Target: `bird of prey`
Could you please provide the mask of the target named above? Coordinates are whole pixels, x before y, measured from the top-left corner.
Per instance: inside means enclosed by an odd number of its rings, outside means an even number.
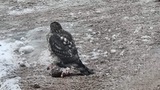
[[[48,34],[48,38],[49,48],[52,56],[52,54],[53,54],[57,56],[58,58],[56,64],[58,66],[63,68],[67,68],[72,66],[76,69],[80,71],[82,75],[89,75],[94,73],[89,69],[82,63],[78,54],[78,52],[74,41],[71,34],[63,29],[61,25],[59,24],[61,23],[56,22],[52,22],[50,25],[50,33]]]

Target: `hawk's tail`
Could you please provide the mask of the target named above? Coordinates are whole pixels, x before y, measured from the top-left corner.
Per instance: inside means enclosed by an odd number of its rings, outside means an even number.
[[[77,67],[76,68],[80,71],[82,75],[87,75],[94,74],[93,70],[91,70],[87,67],[80,61]]]

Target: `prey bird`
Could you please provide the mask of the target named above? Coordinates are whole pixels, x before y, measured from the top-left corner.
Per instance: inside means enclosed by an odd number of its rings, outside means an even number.
[[[50,49],[51,55],[54,55],[58,57],[58,58],[55,64],[56,65],[59,67],[63,68],[67,68],[72,66],[79,71],[83,75],[88,75],[93,74],[93,71],[92,71],[84,65],[80,59],[75,43],[72,36],[69,32],[65,31],[60,24],[61,23],[56,22],[52,22],[50,25],[50,33],[48,35],[49,51]]]

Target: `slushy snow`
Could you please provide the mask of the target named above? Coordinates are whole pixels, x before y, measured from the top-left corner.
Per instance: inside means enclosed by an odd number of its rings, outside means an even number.
[[[0,90],[20,90],[20,88],[18,84],[19,78],[17,77],[5,80],[5,81],[3,80],[2,82],[3,77],[10,73],[11,71],[15,70],[18,66],[17,56],[14,54],[14,50],[22,43],[18,42],[11,42],[8,40],[2,40],[4,41],[0,41],[0,81],[1,79],[0,84]]]

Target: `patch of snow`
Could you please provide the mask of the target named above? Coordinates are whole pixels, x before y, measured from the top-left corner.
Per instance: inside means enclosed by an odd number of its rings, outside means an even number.
[[[32,8],[28,8],[21,10],[17,10],[9,11],[8,14],[13,15],[20,15],[30,13],[34,12],[34,9]]]
[[[24,37],[22,37],[19,39],[25,41],[27,39]]]
[[[21,47],[25,45],[25,43],[21,41],[15,41],[16,46],[17,48]]]
[[[98,59],[100,57],[107,57],[108,56],[108,52],[106,51],[93,49],[93,50],[94,51],[90,52],[91,56],[91,59]]]
[[[150,36],[146,35],[141,37],[143,39],[150,39],[152,37]]]
[[[93,4],[98,4],[103,2],[100,0],[91,0],[93,1],[89,0],[60,0],[59,2],[51,1],[53,0],[48,0],[47,4],[48,2],[48,4],[58,8],[59,7],[64,8],[72,6],[84,5],[88,5],[92,3]]]
[[[21,15],[31,13],[45,11],[49,9],[51,9],[51,7],[57,9],[55,8],[60,8],[58,7],[63,8],[67,8],[72,6],[83,5],[93,3],[93,4],[97,4],[103,1],[98,0],[100,1],[94,0],[95,1],[85,0],[86,1],[82,0],[83,1],[79,0],[61,0],[60,2],[58,1],[54,1],[50,0],[48,1],[44,1],[46,2],[48,6],[43,5],[41,6],[37,6],[26,8],[21,7],[16,9],[12,10],[13,7],[10,7],[10,10],[8,12],[9,15]],[[26,0],[17,0],[17,2],[29,2]],[[71,16],[74,16],[73,12],[72,14],[71,12]],[[55,7],[52,7],[53,6]]]
[[[8,14],[11,15],[21,15],[35,12],[41,12],[49,9],[48,8],[47,6],[34,6],[36,7],[28,8],[22,8],[14,10],[12,10],[8,11]]]
[[[12,71],[16,69],[17,67],[18,69],[18,64],[17,57],[14,53],[14,50],[22,43],[18,42],[11,42],[8,40],[2,40],[4,41],[0,41],[0,79],[1,79]],[[17,88],[19,87],[18,84],[15,84],[17,81],[18,83],[17,78],[13,78],[15,79],[6,80],[5,82],[1,82],[0,80],[1,85],[0,90],[21,90]]]
[[[90,59],[88,55],[83,55],[85,54],[81,55],[80,56],[81,61],[82,59],[83,64],[88,64],[86,61]]]
[[[146,44],[153,44],[154,43],[151,36],[145,35],[141,37],[142,41]]]
[[[98,56],[101,54],[98,52],[93,52],[95,51],[91,52],[92,56],[91,59],[98,59]]]
[[[53,59],[50,55],[50,54],[49,50],[45,50],[43,51],[42,51],[38,60],[38,63],[42,65],[48,65],[54,62],[52,61]]]
[[[147,3],[152,1],[154,0],[140,0],[141,3]]]
[[[16,77],[16,78],[9,79],[7,80],[1,85],[0,90],[21,90],[20,86],[18,84],[20,77]]]
[[[23,46],[25,47],[21,47],[19,50],[20,53],[22,54],[26,54],[30,53],[34,51],[34,47],[30,46]]]
[[[16,0],[14,1],[21,2],[29,2],[31,0]]]
[[[15,47],[15,43],[8,43],[4,41],[0,41],[1,46],[0,47],[0,52],[1,50],[0,55],[0,67],[1,65],[0,70],[0,78],[1,78],[6,75],[8,71],[12,71],[14,69],[12,68],[16,66],[15,63],[17,61],[13,60],[17,58],[13,55],[13,50]]]
[[[38,27],[29,31],[26,36],[28,40],[29,39],[32,40],[36,38],[34,37],[42,36],[45,37],[44,34],[47,34],[49,31],[49,27],[47,26],[43,26],[45,27]],[[42,34],[42,35],[41,35],[41,34]]]
[[[28,31],[29,32],[25,32],[25,36],[22,36],[20,40],[23,39],[22,41],[26,44],[24,46],[20,47],[17,49],[19,53],[18,53],[20,58],[19,60],[19,64],[23,64],[27,66],[25,67],[34,67],[38,64],[43,65],[48,65],[48,63],[51,64],[47,61],[50,60],[51,60],[49,55],[50,53],[46,51],[48,49],[46,48],[47,46],[46,36],[49,31],[48,26],[43,26],[45,27],[38,27]],[[28,53],[30,54],[27,54]]]
[[[18,64],[20,65],[18,66],[25,65],[27,67],[31,67],[29,63],[26,61],[25,62],[26,58],[21,58],[21,62],[20,60]]]

